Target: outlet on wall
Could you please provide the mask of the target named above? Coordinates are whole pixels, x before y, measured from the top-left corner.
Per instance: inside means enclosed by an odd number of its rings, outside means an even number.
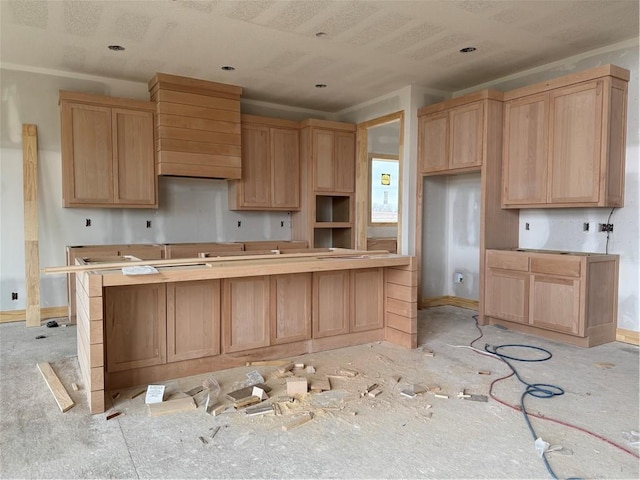
[[[463,283],[464,277],[463,273],[459,272],[456,272],[454,275],[455,283]]]
[[[16,292],[12,292],[12,297],[12,301],[18,300],[18,293]]]

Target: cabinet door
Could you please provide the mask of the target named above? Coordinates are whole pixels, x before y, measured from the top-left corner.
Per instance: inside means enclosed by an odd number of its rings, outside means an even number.
[[[128,206],[145,205],[156,205],[157,178],[155,171],[154,118],[153,112],[120,109],[114,108],[112,112],[114,152],[113,163],[115,167],[114,203]]]
[[[537,327],[575,335],[582,335],[583,331],[580,312],[580,279],[574,278],[539,275],[532,275],[531,286],[530,323]]]
[[[105,107],[71,103],[63,101],[61,111],[63,200],[65,206],[76,206],[84,204],[108,204],[114,201],[113,183],[113,153],[111,108]]]
[[[337,132],[335,134],[335,189],[336,192],[354,192],[355,182],[355,137],[354,133]]]
[[[313,129],[312,133],[313,153],[313,183],[315,191],[335,191],[335,147],[334,132],[326,130],[317,129]]]
[[[419,155],[420,169],[421,173],[425,173],[445,170],[448,168],[449,148],[449,125],[448,114],[446,112],[419,117],[419,130]]]
[[[268,208],[271,203],[271,167],[269,161],[269,128],[265,126],[249,125],[242,125],[242,177],[240,181],[241,203],[243,207],[253,207]]]
[[[312,273],[300,273],[302,274],[276,275],[271,277],[271,297],[270,301],[271,313],[271,344],[279,344],[306,340],[311,338],[311,313]]]
[[[218,355],[220,351],[220,280],[209,280],[206,281],[167,283],[167,361],[172,362]]]
[[[313,337],[317,338],[349,333],[349,271],[331,271],[329,272],[317,272],[313,274],[313,299],[312,314]]]
[[[487,269],[485,291],[485,314],[494,317],[501,319],[525,324],[529,323],[529,273],[514,271],[494,269]]]
[[[575,86],[557,89],[551,93],[550,102],[550,203],[597,203],[599,195],[602,117],[602,81],[598,80]]]
[[[483,140],[484,110],[482,102],[453,109],[449,112],[450,132],[449,138],[450,146],[449,168],[453,169],[470,167],[482,165],[483,151]]]
[[[271,176],[271,206],[275,208],[296,210],[300,208],[300,167],[299,136],[297,130],[278,128],[270,128],[270,152],[272,169]]]
[[[265,276],[251,277],[228,279],[223,280],[222,322],[223,330],[224,352],[228,353],[268,346],[270,341],[269,322],[269,277]]]
[[[360,269],[351,271],[351,305],[350,332],[357,332],[381,328],[384,326],[384,301],[383,268],[372,268],[370,269]]]
[[[504,129],[503,138],[503,205],[525,204],[530,205],[547,203],[547,128],[548,98],[547,93],[528,97],[505,103]]]
[[[166,363],[166,303],[165,284],[153,284],[151,285],[132,285],[117,287],[106,287],[104,292],[106,343],[109,347],[106,355],[108,373]]]

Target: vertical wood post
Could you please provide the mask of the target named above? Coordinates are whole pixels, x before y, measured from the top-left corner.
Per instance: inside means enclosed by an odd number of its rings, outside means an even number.
[[[38,225],[37,192],[37,125],[23,124],[22,129],[23,157],[23,179],[24,213],[25,266],[26,314],[26,327],[40,326],[41,322],[40,305],[40,283],[39,260]]]

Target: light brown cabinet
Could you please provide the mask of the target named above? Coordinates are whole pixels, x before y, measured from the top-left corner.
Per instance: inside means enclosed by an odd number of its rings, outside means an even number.
[[[229,209],[234,210],[257,210],[292,211],[300,208],[300,159],[298,122],[247,115],[242,115],[242,180],[229,182]]]
[[[107,372],[115,372],[163,364],[166,362],[166,292],[164,283],[106,288],[104,294],[105,322],[105,335],[107,344],[112,346],[106,356]]]
[[[270,340],[269,300],[270,296],[269,276],[260,276],[252,277],[225,279],[222,284],[222,327],[224,352],[229,353],[269,346]]]
[[[157,180],[155,170],[155,147],[154,143],[155,105],[149,102],[64,91],[60,91],[61,119],[61,139],[63,194],[64,207],[80,207],[157,208]]]
[[[200,281],[167,283],[167,362],[173,362],[198,358],[220,355],[220,280],[214,280]]]
[[[300,144],[301,158],[301,211],[292,213],[292,235],[295,240],[307,240],[310,248],[353,248],[355,240],[354,219],[355,157],[355,125],[351,124],[311,119],[301,122]]]
[[[615,340],[617,309],[618,255],[532,251],[517,251],[487,250],[486,258],[485,318],[492,323],[503,324],[517,331],[536,334],[553,339],[584,346],[592,346]]]
[[[459,172],[477,170],[482,165],[483,153],[483,139],[485,124],[484,110],[486,101],[480,100],[454,107],[448,107],[441,105],[425,107],[419,110],[419,123],[418,150],[420,173],[427,174],[450,172]]]
[[[271,345],[307,340],[311,338],[311,319],[312,273],[297,273],[299,274],[276,275],[272,276],[270,285],[271,293],[270,299]]]
[[[504,144],[503,206],[508,208],[543,207],[619,207],[623,205],[627,91],[628,71],[608,65],[588,72],[572,75],[546,83],[505,93]]]
[[[317,272],[313,274],[313,338],[319,338],[383,328],[384,324],[384,286],[383,269],[377,268],[370,269],[358,269],[346,271]]]

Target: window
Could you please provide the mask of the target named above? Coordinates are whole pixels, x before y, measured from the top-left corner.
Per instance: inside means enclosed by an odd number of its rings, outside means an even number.
[[[399,161],[397,156],[381,155],[372,155],[370,161],[370,210],[369,223],[372,225],[396,225],[398,221],[399,175]]]

